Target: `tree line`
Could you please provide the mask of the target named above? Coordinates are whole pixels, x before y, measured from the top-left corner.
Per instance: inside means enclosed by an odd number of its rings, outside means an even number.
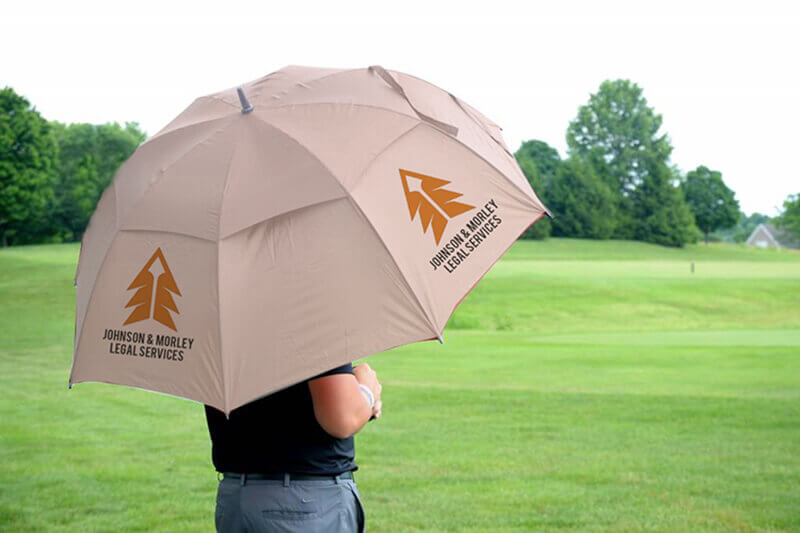
[[[534,189],[555,216],[552,220],[544,220],[531,227],[523,237],[541,239],[550,236],[601,239],[620,239],[637,240],[670,246],[682,246],[704,237],[707,241],[715,230],[735,226],[741,215],[735,195],[724,183],[720,172],[701,166],[684,175],[670,161],[672,146],[668,136],[660,131],[663,118],[649,106],[640,87],[628,80],[604,81],[569,124],[566,133],[568,157],[562,160],[557,151],[543,141],[531,140],[524,142],[515,154],[520,165]]]
[[[553,220],[544,219],[528,229],[522,238],[542,239],[551,236],[602,239],[633,239],[671,246],[682,246],[702,238],[744,240],[757,225],[769,218],[757,213],[748,217],[741,213],[733,192],[723,182],[721,173],[703,165],[685,174],[670,163],[671,143],[666,134],[660,133],[662,118],[648,105],[641,88],[627,80],[604,81],[570,123],[566,133],[568,152],[564,160],[554,148],[539,140],[525,141],[514,155],[534,189],[554,214]],[[0,241],[3,245],[79,241],[103,190],[109,185],[117,169],[147,137],[137,123],[67,124],[45,120],[29,101],[8,87],[0,90]],[[800,194],[787,197],[782,215],[772,221],[800,238]]]
[[[0,90],[0,242],[5,246],[18,244],[79,241],[102,193],[119,167],[147,137],[136,123],[116,124],[64,124],[44,119],[28,100],[8,87]]]

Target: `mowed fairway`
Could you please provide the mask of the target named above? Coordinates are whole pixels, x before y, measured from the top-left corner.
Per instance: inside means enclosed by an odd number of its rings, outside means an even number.
[[[443,346],[431,342],[399,348],[370,358],[384,384],[384,417],[356,437],[358,479],[372,532],[573,530],[580,531],[755,531],[800,530],[800,253],[718,245],[673,250],[638,243],[552,240],[542,243],[518,242],[465,300],[448,325]],[[201,405],[137,390],[94,383],[67,388],[74,322],[74,272],[77,244],[0,249],[0,528],[15,531],[212,531],[216,479]]]

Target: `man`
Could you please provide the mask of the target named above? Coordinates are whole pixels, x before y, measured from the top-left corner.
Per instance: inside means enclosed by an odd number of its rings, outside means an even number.
[[[228,419],[216,409],[206,405],[205,410],[212,443],[212,458],[215,469],[223,474],[217,492],[215,523],[218,532],[364,532],[365,519],[359,493],[351,472],[356,470],[353,436],[371,419],[381,417],[381,386],[374,371],[366,364],[354,366],[349,363],[255,401],[233,411]]]

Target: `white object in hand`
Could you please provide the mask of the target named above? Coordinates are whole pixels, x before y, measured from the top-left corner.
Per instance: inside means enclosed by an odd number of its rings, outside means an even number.
[[[363,384],[359,384],[359,388],[367,401],[371,409],[373,409],[375,405],[375,400],[373,392],[367,386]]]

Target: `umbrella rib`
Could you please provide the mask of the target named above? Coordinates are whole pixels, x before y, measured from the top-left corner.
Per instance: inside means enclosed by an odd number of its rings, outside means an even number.
[[[480,129],[480,130],[485,132],[489,137],[493,139],[496,144],[506,153],[510,156],[514,157],[512,153],[495,138],[487,129],[485,125],[481,122],[467,109],[457,97],[449,93],[452,100],[456,103],[463,113],[469,117]]]
[[[199,140],[164,167],[158,171],[159,176],[152,181],[143,192],[134,205],[131,205],[126,212],[126,214],[132,212],[155,185],[161,181],[166,173],[175,165],[208,140],[222,132],[234,120],[229,117],[228,123],[213,131]],[[117,213],[118,217],[122,217],[117,202]]]
[[[262,111],[299,106],[340,105],[360,107],[375,109],[418,120],[419,124],[424,124],[441,134],[445,133],[411,113],[404,113],[393,109],[367,104],[348,102],[304,102],[306,103],[289,104],[262,108]],[[506,174],[471,147],[452,136],[445,134],[447,138],[454,140],[467,149],[483,161],[509,182],[515,187],[524,193],[523,195],[530,200],[529,192],[512,180],[507,177]],[[491,139],[492,143],[500,147],[493,138],[481,127],[481,131]],[[531,203],[531,207],[538,207],[535,203]],[[545,207],[545,212],[549,214],[549,210]],[[503,151],[503,155],[508,155],[508,152]],[[543,207],[545,205],[539,200]],[[265,122],[263,119],[259,119]]]
[[[388,246],[372,222],[366,215],[354,199],[350,191],[341,182],[326,164],[302,143],[296,138],[284,130],[264,120],[258,114],[252,113],[257,120],[281,133],[299,146],[312,157],[317,160],[339,184],[345,193],[350,202],[361,215],[369,224],[374,234],[378,239],[391,260],[400,274],[414,299],[427,320],[428,324],[433,330],[435,336],[439,337],[439,332],[427,310],[422,304],[418,297]],[[377,155],[368,165],[369,167],[380,154]],[[397,136],[400,137],[406,134],[410,129]],[[418,126],[416,125],[411,128],[412,130]],[[423,123],[420,119],[419,124]]]
[[[115,228],[110,241],[105,251],[102,259],[95,274],[95,278],[92,282],[92,286],[86,304],[81,321],[81,332],[76,332],[76,337],[74,345],[73,358],[70,371],[69,382],[70,389],[73,383],[72,379],[76,358],[85,327],[85,322],[97,284],[97,278],[102,270],[108,257],[108,254],[116,238],[119,226],[119,216],[117,202],[117,194],[115,182],[113,180],[109,187],[114,195],[114,220]],[[76,328],[77,326],[77,316],[76,318]],[[76,282],[77,280],[77,272],[76,274]],[[89,222],[91,224],[91,217]]]
[[[332,72],[313,79],[304,81],[303,83],[310,83],[319,82],[330,77],[354,72],[362,70],[367,70],[364,68],[354,68],[350,69],[343,69],[336,72]]]
[[[240,86],[245,89],[250,88],[255,88],[251,96],[255,97],[261,95],[263,88],[269,88],[261,81],[266,79],[271,75],[282,72],[286,68],[294,66],[295,65],[289,65],[282,69],[245,83]],[[343,69],[332,72],[313,79],[302,81],[303,84],[315,83],[330,77],[354,72],[367,69],[361,68],[354,68],[352,69]],[[237,109],[241,108],[237,105],[231,103],[216,95],[223,95],[228,94],[229,88],[207,96],[221,101]],[[295,84],[286,89],[285,95],[292,94],[298,85],[297,81]]]
[[[182,132],[190,128],[207,124],[218,121],[221,121],[231,117],[229,115],[224,115],[219,117],[188,123],[181,126],[162,133],[161,130],[145,141],[140,145],[142,146],[155,140],[170,136],[174,133]]]
[[[223,408],[226,418],[229,418],[230,413],[229,406],[229,388],[226,381],[225,359],[223,356],[222,329],[221,322],[222,311],[221,302],[220,279],[220,255],[223,207],[225,194],[233,165],[234,158],[238,150],[238,144],[234,142],[234,146],[227,166],[226,175],[223,186],[223,192],[220,197],[219,213],[218,232],[216,247],[216,280],[217,298],[218,320],[217,319],[220,363],[222,383],[223,404]]]
[[[262,224],[268,221],[294,213],[297,211],[314,207],[326,203],[341,200],[348,197],[345,193],[339,196],[324,199],[308,204],[295,207],[283,212],[275,214],[263,219],[250,223],[245,226],[220,236],[221,241],[236,235],[257,225]]]
[[[260,109],[264,112],[266,112],[270,110],[304,106],[324,106],[322,105],[334,106],[341,105],[373,109],[414,119],[423,122],[423,120],[414,113],[406,113],[393,109],[376,105],[351,102],[304,102],[300,103],[293,103],[275,106],[265,106]],[[410,107],[409,105],[409,110],[414,111]]]
[[[179,235],[183,237],[193,238],[207,242],[218,242],[214,239],[208,238],[180,231],[157,228],[120,228],[117,233],[126,232],[144,232],[163,233],[175,235]]]

